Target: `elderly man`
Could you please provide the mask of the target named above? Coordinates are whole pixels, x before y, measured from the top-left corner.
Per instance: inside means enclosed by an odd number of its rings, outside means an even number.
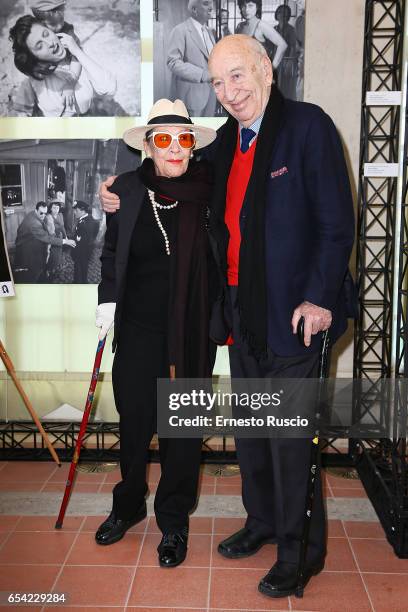
[[[353,204],[342,146],[333,121],[316,105],[286,100],[272,84],[272,65],[262,45],[248,36],[234,35],[223,38],[212,50],[209,66],[215,93],[229,115],[209,153],[215,167],[215,189],[210,218],[210,230],[217,247],[219,265],[225,279],[225,321],[231,321],[231,329],[225,328],[224,341],[231,330],[233,342],[229,348],[232,378],[308,378],[317,376],[321,332],[329,328],[332,343],[346,330],[348,310],[352,310],[352,282],[348,269],[354,234]],[[242,496],[247,515],[245,527],[219,544],[218,553],[232,559],[254,555],[265,543],[277,543],[277,561],[259,584],[259,591],[274,598],[300,594],[311,577],[323,569],[326,551],[325,517],[320,477],[316,479],[316,487],[303,582],[297,583],[311,447],[310,439],[236,439],[237,454],[242,476]],[[100,190],[105,210],[112,211],[117,207],[117,199],[105,190],[111,179]],[[304,321],[306,347],[301,346],[296,336],[297,324],[302,316]],[[225,327],[214,318],[213,336]]]
[[[231,117],[219,131],[214,159],[216,186],[211,215],[211,231],[217,243],[221,266],[226,278],[226,291],[234,343],[229,349],[232,378],[305,378],[317,376],[318,358],[321,332],[329,328],[333,342],[346,330],[346,286],[350,281],[348,266],[354,235],[353,204],[341,142],[331,119],[318,106],[286,100],[272,84],[272,66],[261,45],[248,37],[232,36],[219,41],[210,57],[209,67],[216,96]],[[300,553],[308,471],[310,463],[311,441],[304,439],[237,439],[236,444],[243,485],[243,499],[248,515],[245,528],[219,544],[219,553],[232,559],[254,554],[265,542],[276,541],[278,545],[277,562],[259,584],[259,590],[274,598],[294,594],[323,568],[325,555],[325,520],[320,478],[317,482],[303,585],[298,585],[297,570]],[[300,317],[305,321],[305,348],[300,345],[295,334]]]
[[[216,99],[210,83],[210,76],[208,70],[208,61],[209,55],[215,43],[215,39],[211,30],[207,25],[213,9],[213,0],[188,0],[188,10],[191,16],[185,21],[177,25],[170,34],[168,48],[167,65],[172,74],[172,84],[171,89],[173,97],[181,99],[185,102],[190,116],[213,116],[216,108]]]
[[[41,282],[45,269],[48,249],[48,245],[52,245],[61,246],[65,244],[75,248],[75,241],[50,235],[45,227],[44,223],[48,208],[45,202],[41,201],[36,204],[35,209],[27,214],[17,229],[17,233],[15,245],[15,255],[13,267],[16,275],[16,279],[20,282],[31,283]]]

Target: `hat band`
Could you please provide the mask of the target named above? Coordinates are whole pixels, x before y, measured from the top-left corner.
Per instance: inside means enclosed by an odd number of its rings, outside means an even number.
[[[187,117],[176,115],[162,115],[152,119],[148,121],[147,125],[160,124],[174,123],[191,124],[193,125],[193,123],[189,117]]]

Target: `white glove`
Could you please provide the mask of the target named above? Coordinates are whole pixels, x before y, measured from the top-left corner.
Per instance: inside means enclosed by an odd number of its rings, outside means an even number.
[[[116,303],[103,303],[99,304],[96,310],[96,318],[95,323],[96,327],[100,327],[99,340],[103,340],[107,335],[112,327],[114,323],[114,319],[116,306]]]

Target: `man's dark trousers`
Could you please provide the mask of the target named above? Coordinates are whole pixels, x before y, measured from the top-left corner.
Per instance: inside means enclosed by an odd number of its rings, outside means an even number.
[[[86,252],[80,252],[74,259],[74,274],[73,283],[78,284],[88,284],[88,275],[89,257],[90,253]]]
[[[251,531],[267,538],[272,537],[277,538],[278,548],[278,560],[298,564],[304,522],[306,495],[312,443],[310,439],[292,438],[277,438],[253,439],[235,438],[237,454],[242,477],[242,495],[244,506],[248,515],[246,525]],[[317,377],[319,354],[314,353],[292,357],[281,357],[268,350],[267,358],[259,361],[249,354],[247,345],[240,337],[240,329],[238,309],[236,305],[237,287],[230,287],[234,344],[229,347],[230,368],[232,378],[306,378]],[[307,561],[312,564],[326,555],[326,528],[320,472],[317,478],[307,554]]]

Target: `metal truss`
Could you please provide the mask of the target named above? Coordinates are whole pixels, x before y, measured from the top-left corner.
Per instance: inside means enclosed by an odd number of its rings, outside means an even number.
[[[49,461],[51,457],[33,421],[12,421],[7,423],[0,421],[0,460],[30,460]],[[119,461],[120,445],[119,423],[88,423],[81,453],[81,461]],[[71,461],[74,453],[76,440],[79,432],[80,422],[43,422],[42,424],[61,461]],[[236,450],[230,448],[226,438],[214,440],[208,438],[203,441],[202,463],[236,463]],[[155,462],[159,460],[158,451],[154,447],[149,450],[149,460]]]
[[[402,165],[400,147],[406,127],[399,105],[370,106],[366,105],[366,92],[371,91],[405,91],[406,73],[403,60],[404,27],[406,0],[366,0],[366,6],[362,104],[357,259],[357,282],[359,291],[360,313],[355,328],[354,377],[370,381],[371,387],[369,392],[355,396],[353,408],[358,419],[375,419],[374,410],[380,400],[383,416],[390,404],[388,396],[384,402],[381,393],[381,382],[385,379],[402,377],[408,373],[408,351],[406,315],[408,280],[408,239],[406,214],[407,198],[407,141]],[[408,557],[408,535],[407,456],[405,432],[401,425],[406,423],[406,394],[397,386],[391,402],[395,422],[392,439],[354,440],[350,447],[362,481],[382,523],[388,539],[399,557]],[[364,163],[397,163],[400,169],[399,177],[367,178],[364,174]],[[407,108],[403,100],[402,109]]]
[[[399,224],[400,240],[398,275],[398,301],[396,331],[396,374],[398,378],[408,379],[408,315],[407,311],[408,303],[408,178],[408,87],[406,88],[405,112],[401,118],[401,124],[405,129],[405,136],[401,167],[401,182],[400,186],[401,208]],[[404,426],[407,422],[407,393],[398,393],[397,403],[399,422],[404,427],[394,430],[394,444],[393,479],[396,484],[395,489],[396,501],[400,516],[397,547],[408,557],[408,458],[407,439]],[[408,44],[406,42],[407,48],[405,55],[405,71],[404,76],[406,83],[408,78],[407,64]],[[405,22],[405,36],[408,37],[408,19],[406,15]]]
[[[399,121],[400,106],[367,106],[365,99],[367,91],[389,90],[401,90],[401,54],[403,31],[403,8],[406,0],[367,0],[366,7],[361,128],[360,174],[359,187],[359,209],[357,227],[357,284],[359,289],[360,315],[355,329],[354,378],[366,377],[374,382],[380,377],[389,377],[391,373],[391,336],[393,280],[391,271],[393,267],[393,237],[397,188],[397,178],[364,178],[364,163],[398,163]]]
[[[0,460],[25,460],[48,461],[52,459],[33,421],[25,421],[0,422]],[[118,423],[99,423],[88,423],[81,454],[81,461],[94,462],[100,461],[107,462],[114,461],[119,462],[120,433]],[[72,460],[80,426],[80,422],[42,422],[43,426],[61,461],[67,462]],[[203,440],[202,464],[237,464],[235,448],[231,448],[227,437],[222,438],[207,438]],[[322,454],[322,466],[329,467],[350,466],[350,461],[348,455],[340,452],[334,443],[336,438],[325,441],[324,447],[331,451]],[[149,462],[159,462],[159,456],[156,448],[151,448],[149,452]]]

